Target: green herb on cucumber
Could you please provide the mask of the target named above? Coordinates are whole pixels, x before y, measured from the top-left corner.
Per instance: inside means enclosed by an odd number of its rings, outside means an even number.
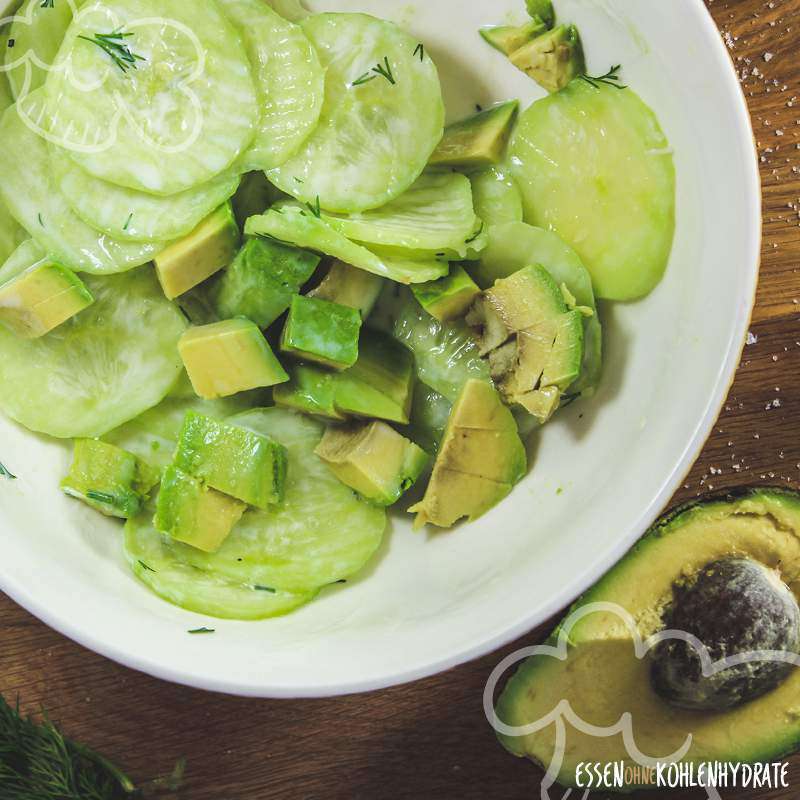
[[[420,61],[424,61],[425,53],[425,49],[423,44],[419,43],[413,53],[414,56],[419,55]]]
[[[12,473],[0,462],[0,478],[4,478],[8,480],[16,480],[17,476]]]
[[[388,56],[383,58],[383,63],[379,63],[370,70],[364,73],[351,84],[352,87],[363,85],[372,81],[379,77],[384,77],[391,85],[396,85],[396,80],[389,61]],[[416,55],[417,51],[413,53]]]
[[[40,6],[40,8],[54,8],[54,0],[42,0],[42,2]]]
[[[81,34],[77,38],[94,44],[104,51],[114,62],[124,74],[130,69],[137,69],[136,62],[146,60],[145,58],[132,52],[124,40],[135,35],[130,32],[126,33],[115,31],[107,34],[96,33],[92,38]]]
[[[196,635],[211,634],[216,632],[215,629],[211,629],[206,627],[202,627],[200,628],[188,630],[188,633],[192,635]]]
[[[584,74],[579,76],[579,78],[597,89],[599,84],[603,84],[620,90],[628,88],[626,84],[621,84],[619,73],[622,66],[618,64],[611,67],[608,72],[601,76],[595,77]]]

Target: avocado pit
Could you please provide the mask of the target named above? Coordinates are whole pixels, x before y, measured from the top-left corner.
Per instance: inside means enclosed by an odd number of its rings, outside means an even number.
[[[664,628],[692,634],[704,644],[713,662],[756,651],[774,651],[796,654],[800,651],[800,610],[795,596],[781,579],[777,571],[753,560],[742,558],[726,558],[708,564],[688,579],[673,585],[673,600],[663,615]],[[689,710],[722,711],[745,704],[771,691],[787,678],[794,667],[791,663],[776,661],[756,661],[734,665],[708,676],[703,676],[700,656],[691,644],[679,639],[668,639],[659,643],[651,652],[651,683],[656,693],[671,705]]]

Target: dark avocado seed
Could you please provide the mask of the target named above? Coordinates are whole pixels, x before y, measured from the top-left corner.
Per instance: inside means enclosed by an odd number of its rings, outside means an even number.
[[[800,647],[800,611],[795,597],[776,572],[753,560],[729,558],[709,564],[688,580],[673,586],[673,601],[663,615],[664,628],[693,634],[708,648],[712,661],[756,651],[779,651],[797,654]],[[682,640],[669,639],[661,642],[651,652],[651,682],[656,693],[671,705],[690,710],[721,711],[747,703],[777,687],[792,671],[794,665],[783,662],[758,661],[731,666],[711,676],[703,677],[700,658],[692,645]]]

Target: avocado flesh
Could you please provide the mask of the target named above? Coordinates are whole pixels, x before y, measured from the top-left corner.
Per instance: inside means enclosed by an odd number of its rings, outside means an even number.
[[[634,738],[639,749],[651,757],[666,756],[682,747],[689,732],[694,736],[686,761],[771,761],[800,746],[800,670],[794,670],[786,681],[766,695],[725,713],[688,711],[675,708],[659,698],[651,685],[649,660],[635,658],[631,634],[618,615],[600,612],[584,617],[569,631],[571,645],[567,662],[542,654],[528,659],[507,684],[496,705],[500,719],[510,725],[524,725],[543,717],[565,699],[582,719],[596,725],[614,725],[626,711],[632,714]],[[800,496],[796,492],[768,489],[751,491],[735,499],[717,500],[685,507],[656,525],[616,567],[578,601],[572,610],[597,602],[616,603],[631,613],[643,638],[661,630],[663,613],[672,599],[673,583],[697,572],[710,562],[730,557],[748,558],[779,571],[796,598],[800,595]],[[590,737],[567,725],[566,755],[557,780],[566,786],[575,786],[575,769],[580,762],[607,762],[624,761],[634,766],[619,735],[607,738]],[[510,752],[548,766],[554,750],[554,725],[526,737],[498,737]],[[547,644],[557,643],[558,627]]]
[[[398,433],[385,422],[355,422],[342,426],[331,426],[327,430],[315,452],[341,481],[367,499],[379,505],[388,506],[396,503],[406,491],[411,488],[428,465],[429,457],[425,451]]]
[[[462,121],[452,124],[445,130],[443,138],[431,157],[430,166],[446,167],[479,168],[498,164],[503,158],[519,108],[519,102],[515,100],[496,106]]]
[[[235,258],[242,238],[230,202],[217,209],[184,238],[172,244],[156,256],[154,260],[157,275],[167,299],[179,297],[229,265]]]
[[[542,20],[537,18],[530,21],[521,26],[493,26],[482,28],[479,32],[486,42],[502,53],[508,56],[535,38],[547,32],[548,27]]]
[[[306,251],[290,247],[262,238],[255,238],[249,240],[239,252],[228,269],[221,274],[209,292],[211,303],[218,319],[227,319],[242,316],[251,320],[265,330],[288,309],[292,299],[311,278],[320,261],[320,257]]]
[[[318,287],[308,292],[308,296],[326,300],[358,310],[363,320],[369,316],[376,304],[385,283],[384,279],[340,261],[336,260],[331,266],[327,274]]]
[[[287,449],[270,438],[195,412],[190,412],[185,416],[173,462],[174,466],[211,487],[246,503],[265,510],[282,501],[287,467]]]
[[[482,381],[470,380],[465,385],[452,410],[423,501],[408,510],[417,514],[415,528],[430,523],[439,527],[450,527],[463,517],[473,520],[484,514],[508,495],[527,470],[527,457],[513,417],[492,386]]]
[[[480,292],[479,288],[461,265],[454,265],[451,269],[450,274],[435,281],[412,285],[411,290],[420,305],[432,316],[441,322],[445,322],[462,317]]]
[[[585,58],[579,33],[575,25],[562,25],[524,45],[510,55],[511,62],[519,69],[526,73],[550,93],[555,93],[566,87],[572,80],[585,73]]]

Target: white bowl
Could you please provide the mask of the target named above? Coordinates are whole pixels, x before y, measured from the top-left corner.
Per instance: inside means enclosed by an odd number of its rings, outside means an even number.
[[[737,365],[754,297],[760,248],[760,189],[749,117],[737,79],[717,31],[701,0],[672,0],[668,3],[633,0],[557,0],[560,18],[578,23],[586,44],[591,74],[603,74],[611,64],[624,64],[624,77],[657,112],[675,150],[678,176],[678,226],[672,261],[663,284],[643,303],[603,307],[607,338],[606,371],[601,391],[594,401],[574,405],[543,431],[530,475],[504,503],[478,522],[438,535],[413,534],[407,520],[395,519],[380,554],[361,577],[285,618],[255,623],[221,622],[183,611],[160,600],[135,580],[123,561],[119,528],[62,496],[57,485],[68,464],[68,447],[32,436],[7,421],[0,422],[0,457],[21,479],[0,484],[0,587],[31,612],[70,638],[121,663],[171,681],[235,694],[276,697],[321,696],[375,689],[439,672],[505,644],[560,610],[611,566],[656,518],[679,485],[712,428]],[[413,30],[441,67],[451,117],[468,114],[475,105],[515,97],[531,102],[543,92],[476,36],[480,25],[523,20],[523,0],[426,0],[410,6],[391,0],[316,0],[313,10],[362,10],[393,19]],[[185,631],[205,624],[216,629],[214,636],[192,637]]]

